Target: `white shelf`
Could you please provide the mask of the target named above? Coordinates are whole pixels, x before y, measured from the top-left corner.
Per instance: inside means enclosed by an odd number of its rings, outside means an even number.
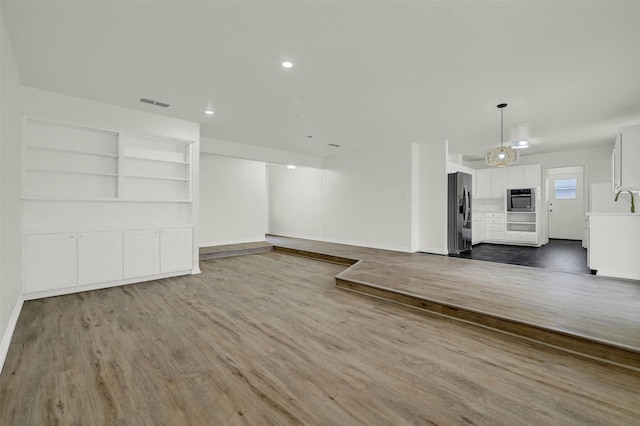
[[[118,227],[110,226],[98,227],[94,226],[86,227],[61,227],[39,228],[31,228],[23,230],[23,235],[42,234],[69,233],[99,232],[118,231],[152,230],[159,229],[189,228],[193,228],[193,224],[189,223],[175,223],[161,224],[163,223],[156,224],[152,223],[138,226],[130,226]]]
[[[192,199],[154,199],[132,198],[75,198],[55,197],[51,197],[44,195],[40,196],[36,195],[35,196],[23,197],[22,201],[33,201],[76,202],[98,202],[121,203],[129,203],[127,202],[136,203],[191,203]]]
[[[124,175],[125,178],[131,178],[146,179],[163,180],[178,181],[185,182],[189,180],[185,178],[180,178],[161,176],[136,175]]]
[[[116,201],[123,202],[146,203],[190,203],[193,201],[190,199],[154,199],[134,198],[120,198]]]
[[[165,159],[149,158],[142,157],[136,156],[124,155],[123,158],[128,159],[144,161],[158,162],[169,163],[185,165],[189,165],[189,162],[174,160]]]
[[[51,147],[45,147],[33,145],[28,145],[26,149],[53,152],[68,153],[72,154],[93,156],[102,157],[112,158],[117,159],[119,155],[115,154],[89,151],[71,149]]]
[[[83,175],[97,176],[110,177],[117,177],[118,175],[114,173],[93,172],[81,171],[66,171],[62,170],[44,169],[27,169],[27,172],[36,173],[47,173],[60,174]]]
[[[534,222],[526,221],[508,221],[505,223],[510,224],[528,225],[534,225],[536,224],[535,220]]]

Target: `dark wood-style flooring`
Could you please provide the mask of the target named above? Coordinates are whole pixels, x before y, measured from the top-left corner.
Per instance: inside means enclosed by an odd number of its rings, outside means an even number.
[[[181,277],[25,302],[0,379],[0,425],[248,425],[265,424],[364,425],[412,424],[451,425],[635,425],[640,417],[640,373],[578,357],[517,338],[335,288],[334,279],[344,266],[273,252],[201,261],[202,275]]]
[[[582,247],[582,242],[574,240],[550,239],[548,244],[538,247],[482,243],[473,246],[470,252],[461,253],[458,257],[501,263],[542,268],[568,272],[591,274],[591,270],[587,266],[587,250]]]

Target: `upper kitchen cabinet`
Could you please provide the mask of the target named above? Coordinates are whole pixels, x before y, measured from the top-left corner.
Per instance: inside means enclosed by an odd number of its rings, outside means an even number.
[[[541,186],[541,165],[536,164],[534,165],[530,165],[511,167],[507,168],[508,178],[507,189],[531,188],[536,188]]]
[[[494,169],[481,169],[476,171],[476,191],[475,198],[501,198],[505,196],[507,179],[507,170],[503,168],[498,168]]]
[[[640,167],[637,166],[640,159],[640,125],[621,127],[615,141],[615,145],[612,156],[612,177],[613,191],[616,192],[622,190],[630,190],[635,191],[640,189]]]

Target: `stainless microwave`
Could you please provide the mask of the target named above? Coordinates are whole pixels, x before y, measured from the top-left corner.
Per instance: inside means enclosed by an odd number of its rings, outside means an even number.
[[[522,189],[507,189],[507,211],[514,212],[535,212],[535,188],[526,188]]]

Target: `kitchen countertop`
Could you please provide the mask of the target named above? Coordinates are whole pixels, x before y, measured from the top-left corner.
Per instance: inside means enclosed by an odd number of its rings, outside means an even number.
[[[587,216],[635,216],[640,217],[640,213],[636,212],[637,213],[618,213],[614,212],[610,213],[594,212],[589,212],[588,211]]]

